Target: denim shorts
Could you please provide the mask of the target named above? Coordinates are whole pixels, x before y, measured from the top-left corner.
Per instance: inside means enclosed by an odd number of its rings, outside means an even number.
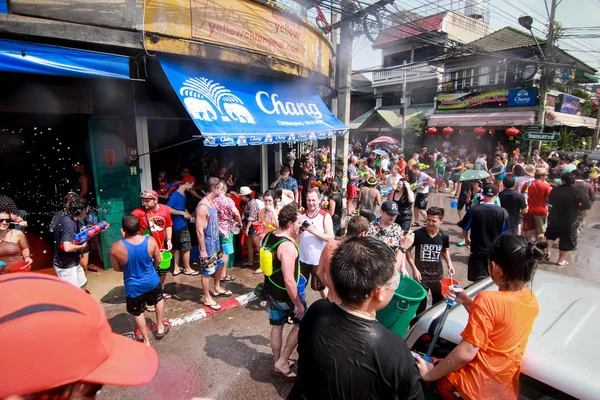
[[[297,325],[299,324],[302,318],[296,318],[294,312],[294,305],[292,301],[287,302],[283,302],[277,301],[269,297],[267,302],[268,306],[267,307],[269,319],[270,324],[276,326],[283,326],[288,322],[288,318],[291,318],[294,324]],[[303,297],[300,300],[303,306],[305,311],[306,311],[308,307]]]

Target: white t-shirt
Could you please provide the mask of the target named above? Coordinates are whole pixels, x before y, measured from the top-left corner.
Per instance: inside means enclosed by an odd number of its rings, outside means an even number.
[[[393,174],[388,174],[386,178],[386,187],[398,186],[397,185],[401,177],[401,176],[399,173],[398,175],[394,177]]]
[[[449,152],[449,151],[451,147],[451,142],[447,140],[448,141],[444,141],[444,143],[442,145],[443,148],[446,153]]]
[[[300,234],[299,239],[300,261],[306,264],[315,265],[319,264],[321,253],[327,242],[308,232],[305,231]],[[325,233],[325,224],[324,220],[326,212],[322,210],[313,218],[309,218],[306,214],[302,214],[301,217],[302,221],[309,221],[310,223],[318,232]]]
[[[421,171],[416,179],[417,187],[416,193],[428,194],[430,186],[429,183],[430,178],[427,174],[422,171]]]
[[[389,170],[389,166],[390,162],[388,158],[383,158],[381,161],[381,165],[380,165],[382,170]]]

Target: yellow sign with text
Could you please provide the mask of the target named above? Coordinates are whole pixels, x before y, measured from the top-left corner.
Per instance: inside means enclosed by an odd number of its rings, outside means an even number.
[[[192,37],[203,41],[217,43],[273,55],[299,63],[304,64],[306,59],[307,29],[301,24],[296,22],[274,9],[247,0],[191,0],[192,28]]]

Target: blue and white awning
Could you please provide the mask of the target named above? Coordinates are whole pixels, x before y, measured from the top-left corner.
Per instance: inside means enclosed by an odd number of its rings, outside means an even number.
[[[125,56],[115,55],[48,45],[0,39],[0,71],[76,77],[107,77],[123,79],[130,79],[129,58]]]
[[[324,103],[308,80],[302,79],[287,81],[261,76],[242,77],[222,71],[169,60],[161,60],[161,65],[177,95],[204,137],[204,143],[208,146],[257,145],[324,139],[345,134],[349,129],[334,116]]]

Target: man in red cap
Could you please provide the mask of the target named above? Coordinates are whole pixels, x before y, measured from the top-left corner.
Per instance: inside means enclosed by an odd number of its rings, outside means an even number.
[[[2,356],[5,362],[0,363],[0,398],[20,399],[24,398],[73,399],[94,398],[103,385],[134,386],[147,384],[155,377],[158,366],[158,357],[154,349],[112,332],[103,308],[95,299],[67,282],[45,274],[25,273],[14,273],[0,276],[0,290],[2,294],[0,305],[0,337],[2,341]]]
[[[139,196],[142,200],[142,207],[133,210],[132,214],[137,217],[140,222],[140,229],[138,233],[144,235],[151,235],[156,241],[161,251],[171,251],[172,245],[173,223],[170,214],[170,210],[168,206],[158,204],[158,196],[157,192],[151,189],[146,189]],[[162,287],[166,278],[167,269],[159,269],[160,281]],[[172,295],[164,294],[165,299],[170,299]],[[153,312],[153,308],[148,308],[149,311]]]

